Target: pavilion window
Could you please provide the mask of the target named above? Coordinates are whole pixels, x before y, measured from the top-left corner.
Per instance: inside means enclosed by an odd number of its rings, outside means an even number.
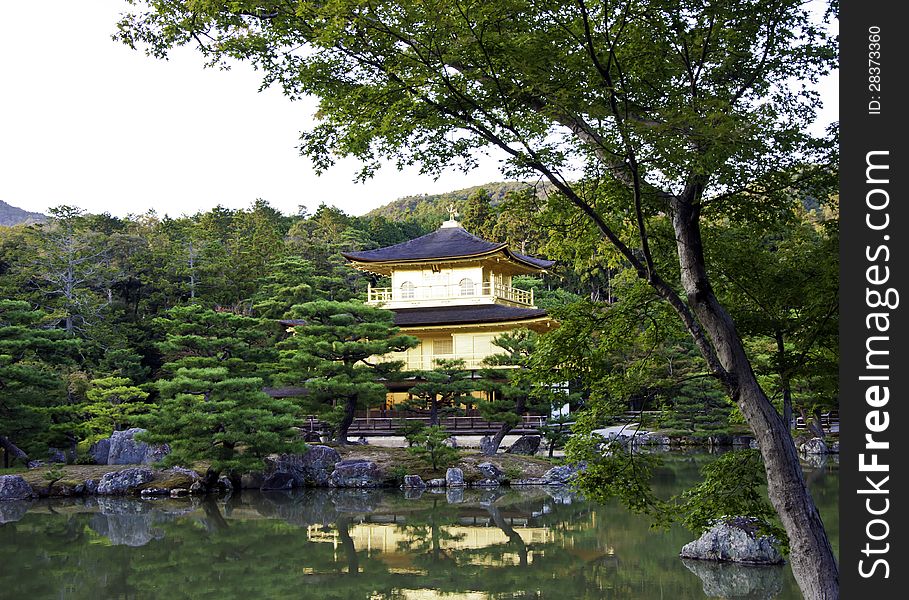
[[[468,278],[463,278],[459,283],[461,296],[473,296],[475,293],[475,289],[474,284],[472,280]]]
[[[415,287],[413,283],[409,281],[406,281],[400,285],[401,293],[401,299],[413,299],[415,296]]]

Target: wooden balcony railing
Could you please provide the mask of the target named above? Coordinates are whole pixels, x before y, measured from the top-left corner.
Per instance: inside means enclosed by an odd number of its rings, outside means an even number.
[[[368,288],[368,304],[382,304],[390,302],[414,302],[434,300],[451,300],[477,298],[503,299],[512,302],[529,306],[533,306],[534,300],[533,290],[524,290],[508,286],[483,282],[465,286],[459,284],[416,286],[409,288]]]

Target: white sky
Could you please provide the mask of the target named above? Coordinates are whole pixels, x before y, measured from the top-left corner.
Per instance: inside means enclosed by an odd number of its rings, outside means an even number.
[[[30,211],[43,211],[60,204],[76,205],[91,212],[109,212],[120,217],[154,208],[160,215],[190,214],[220,204],[233,208],[243,208],[260,197],[287,214],[295,214],[299,204],[314,210],[322,201],[359,215],[397,198],[411,194],[443,192],[503,179],[493,158],[468,175],[453,171],[434,181],[412,169],[400,173],[390,166],[364,184],[352,183],[358,165],[353,161],[341,162],[321,177],[315,176],[307,159],[298,156],[298,135],[310,121],[315,103],[288,101],[276,88],[258,94],[259,76],[244,64],[226,72],[202,68],[201,58],[190,50],[173,53],[169,62],[155,60],[110,40],[119,13],[129,8],[123,0],[44,0],[39,3],[16,0],[0,0],[0,200]],[[826,102],[820,121],[826,123],[838,118],[837,78],[833,75],[821,88]]]

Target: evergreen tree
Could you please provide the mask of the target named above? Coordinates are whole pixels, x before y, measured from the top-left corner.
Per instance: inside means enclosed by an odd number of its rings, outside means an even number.
[[[357,302],[316,301],[296,306],[291,310],[291,317],[305,321],[305,325],[295,327],[294,335],[281,344],[282,379],[286,382],[305,386],[307,393],[305,399],[321,418],[334,425],[337,439],[340,443],[347,443],[347,433],[357,410],[381,403],[386,397],[386,386],[381,382],[393,376],[400,370],[401,362],[378,362],[373,359],[391,352],[402,351],[417,345],[417,338],[400,334],[393,324],[394,313]]]
[[[479,401],[478,406],[482,416],[488,420],[501,423],[500,428],[492,438],[488,453],[493,454],[497,451],[505,436],[520,422],[526,412],[539,402],[542,391],[530,371],[530,360],[536,348],[537,334],[529,330],[516,330],[497,337],[493,343],[505,352],[488,356],[485,362],[492,367],[509,367],[500,369],[484,369],[483,374],[484,379],[483,386],[487,394],[487,399]]]
[[[457,412],[460,404],[471,399],[471,393],[477,385],[471,379],[471,373],[464,368],[464,361],[455,359],[441,359],[435,361],[436,369],[413,373],[415,380],[420,382],[410,388],[411,398],[404,403],[404,407],[411,410],[428,410],[430,418],[430,426],[438,425],[441,414],[452,414]]]
[[[5,450],[5,464],[12,458],[27,460],[27,453],[47,448],[47,436],[51,424],[48,410],[65,400],[65,389],[58,367],[70,361],[78,346],[77,340],[66,336],[65,331],[47,327],[55,318],[43,311],[33,310],[26,301],[0,300],[0,444]]]
[[[147,417],[149,432],[144,439],[153,443],[167,443],[172,447],[165,463],[189,465],[199,461],[211,461],[207,478],[210,484],[224,471],[234,480],[242,473],[262,468],[262,458],[271,453],[300,452],[305,446],[294,427],[299,410],[290,400],[272,398],[263,392],[263,376],[267,375],[275,355],[273,345],[276,328],[274,323],[194,306],[174,308],[158,321],[167,333],[161,347],[169,362],[164,366],[169,377],[158,384],[161,399],[159,409]]]
[[[493,240],[493,229],[496,223],[495,213],[491,203],[491,196],[485,188],[479,188],[470,194],[461,211],[461,223],[466,230],[479,237],[489,240]]]
[[[459,456],[459,451],[447,443],[450,434],[441,426],[434,425],[424,428],[413,437],[413,444],[409,447],[408,451],[430,465],[433,470],[449,464]]]
[[[86,402],[81,408],[80,424],[82,431],[82,439],[91,442],[110,435],[112,431],[127,429],[137,424],[141,415],[147,414],[153,407],[147,402],[149,393],[135,386],[132,381],[124,377],[106,377],[91,380],[90,385],[85,394]]]

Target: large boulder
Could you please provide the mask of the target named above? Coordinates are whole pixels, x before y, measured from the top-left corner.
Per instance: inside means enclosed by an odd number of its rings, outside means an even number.
[[[428,486],[419,475],[405,475],[403,481],[402,488],[407,489],[424,489]]]
[[[276,472],[264,477],[261,486],[261,490],[266,491],[285,490],[294,488],[294,477],[291,473],[283,472]]]
[[[117,471],[105,473],[102,477],[98,485],[96,493],[100,495],[124,495],[134,490],[140,486],[151,481],[154,477],[152,470],[146,467],[136,467]]]
[[[815,437],[806,441],[799,446],[800,453],[807,455],[824,455],[828,453],[828,449],[823,439],[819,437]]]
[[[446,472],[446,476],[445,478],[447,487],[453,487],[464,486],[465,484],[463,472],[460,468],[448,468]]]
[[[583,465],[574,464],[556,466],[550,469],[543,474],[542,478],[545,483],[549,485],[563,485],[567,484],[583,469]]]
[[[170,448],[166,444],[158,446],[152,446],[144,442],[136,441],[136,436],[147,431],[140,428],[132,428],[124,431],[115,431],[110,438],[107,464],[112,465],[141,464],[152,464],[159,461],[170,452]]]
[[[336,463],[329,479],[329,486],[340,488],[363,488],[380,487],[386,484],[386,475],[376,463],[365,459],[347,459]]]
[[[52,447],[48,449],[47,463],[67,463],[67,455],[63,450],[56,448]]]
[[[541,440],[541,436],[537,435],[523,435],[517,440],[505,451],[511,454],[532,455],[536,453],[540,446]]]
[[[479,442],[479,447],[482,454],[487,455],[492,455],[496,453],[497,449],[493,444],[492,439],[488,436],[483,436]]]
[[[503,474],[502,470],[496,465],[490,462],[484,462],[477,465],[477,469],[483,477],[485,479],[490,480],[501,481]]]
[[[285,481],[289,475],[292,481],[291,487],[300,487],[307,486],[324,487],[329,485],[329,481],[336,464],[342,460],[336,449],[320,445],[312,445],[302,454],[293,454],[271,455],[266,458],[266,468],[262,476],[262,486],[271,481],[277,481],[276,477]]]
[[[711,528],[698,539],[684,546],[679,555],[683,558],[717,561],[734,562],[752,565],[766,565],[783,564],[783,558],[774,545],[776,540],[770,536],[758,535],[759,520],[748,517],[727,517],[714,522]]]
[[[91,445],[88,452],[95,464],[102,465],[106,465],[108,464],[110,448],[110,438],[104,438]]]
[[[30,499],[36,496],[35,492],[27,482],[20,475],[2,475],[0,478],[0,502],[7,501],[18,501]]]
[[[340,454],[334,449],[326,446],[318,445],[314,445],[309,447],[302,457],[301,462],[305,472],[305,480],[307,485],[322,486],[328,485],[331,475],[334,470],[337,463],[341,461]]]

